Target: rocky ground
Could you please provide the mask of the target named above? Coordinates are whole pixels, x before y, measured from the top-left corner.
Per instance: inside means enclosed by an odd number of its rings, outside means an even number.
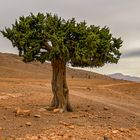
[[[140,84],[127,81],[115,80],[102,75],[75,70],[68,69],[68,81],[70,92],[70,98],[74,111],[65,113],[59,113],[55,111],[50,112],[45,109],[49,106],[52,97],[51,92],[51,67],[48,65],[41,65],[37,63],[27,64],[22,63],[21,60],[17,56],[5,54],[1,54],[0,57],[0,140],[119,140],[140,140]]]

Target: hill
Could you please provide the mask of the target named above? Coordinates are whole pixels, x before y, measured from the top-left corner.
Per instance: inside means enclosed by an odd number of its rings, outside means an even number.
[[[47,63],[42,64],[38,62],[24,63],[20,57],[14,54],[0,53],[0,77],[7,77],[11,78],[13,77],[20,78],[24,77],[25,78],[39,78],[46,79],[51,78],[52,73],[50,72],[52,71],[50,63],[45,62]],[[78,70],[67,67],[67,77],[83,78],[87,78],[91,79],[95,78],[102,79],[110,79],[109,77],[105,76],[104,76],[100,74],[95,73],[82,70]]]
[[[47,63],[43,64],[36,62],[26,64],[22,62],[21,58],[16,55],[10,54],[4,54],[0,53],[0,126],[0,139],[19,140],[88,140],[92,140],[94,139],[99,140],[103,139],[116,140],[120,139],[121,140],[129,139],[130,140],[136,140],[140,139],[140,83],[113,79],[109,77],[95,73],[79,70],[67,68],[67,77],[70,93],[70,98],[72,105],[74,109],[74,112],[67,112],[63,114],[55,112],[50,112],[45,109],[49,106],[52,97],[51,88],[51,65]]]
[[[127,75],[124,75],[120,73],[114,73],[116,74],[112,74],[108,75],[109,77],[117,79],[125,80],[129,81],[140,82],[140,77],[131,76]]]

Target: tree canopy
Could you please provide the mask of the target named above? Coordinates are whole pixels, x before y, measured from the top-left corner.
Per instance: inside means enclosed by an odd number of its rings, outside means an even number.
[[[0,32],[11,41],[13,46],[17,47],[20,56],[23,56],[25,62],[29,62],[35,60],[42,62],[43,64],[46,60],[51,61],[59,58],[66,62],[71,63],[72,67],[73,66],[87,67],[85,66],[93,67],[98,67],[102,66],[106,63],[117,63],[119,59],[121,54],[119,50],[122,45],[122,41],[121,38],[114,38],[110,32],[110,29],[106,26],[102,28],[98,26],[92,25],[88,26],[85,21],[77,23],[74,18],[66,20],[62,18],[57,15],[49,13],[43,14],[44,13],[39,13],[35,15],[31,13],[29,16],[23,16],[19,17],[19,19],[15,21],[11,28],[6,28]]]

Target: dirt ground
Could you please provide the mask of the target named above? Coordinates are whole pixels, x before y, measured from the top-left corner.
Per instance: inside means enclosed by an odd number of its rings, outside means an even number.
[[[21,67],[21,61],[16,59],[16,66],[14,61],[7,63],[1,62],[0,69],[1,74],[0,75],[0,140],[139,140],[140,138],[140,83],[129,82],[129,81],[116,80],[102,76],[95,73],[93,77],[91,73],[75,70],[74,72],[70,72],[73,70],[68,70],[68,81],[70,92],[70,98],[74,111],[65,113],[51,112],[46,110],[47,106],[49,106],[52,97],[51,90],[51,76],[47,72],[47,76],[45,77],[46,73],[41,74],[37,76],[36,72],[31,72],[36,70],[40,72],[44,70],[47,66],[38,66],[38,64],[34,64],[26,67],[29,68],[24,70],[24,64],[22,64],[22,71],[17,67]],[[1,59],[5,60],[4,55]],[[10,76],[10,70],[12,73]]]

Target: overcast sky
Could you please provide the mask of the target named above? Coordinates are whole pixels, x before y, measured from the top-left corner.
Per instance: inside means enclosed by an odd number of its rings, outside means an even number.
[[[0,29],[4,29],[5,26],[11,26],[19,16],[23,15],[27,15],[31,12],[35,13],[40,12],[46,13],[47,12],[55,13],[62,17],[67,19],[70,18],[75,17],[77,21],[81,21],[86,20],[87,23],[90,24],[98,25],[102,27],[106,25],[111,29],[111,31],[115,37],[121,37],[124,42],[121,51],[123,55],[122,56],[118,64],[105,65],[105,66],[99,69],[93,69],[94,71],[105,74],[114,73],[118,72],[119,73],[127,74],[131,75],[140,76],[140,7],[140,0],[83,0],[0,0]],[[16,53],[16,49],[13,48],[10,42],[5,38],[0,35],[0,52]]]

